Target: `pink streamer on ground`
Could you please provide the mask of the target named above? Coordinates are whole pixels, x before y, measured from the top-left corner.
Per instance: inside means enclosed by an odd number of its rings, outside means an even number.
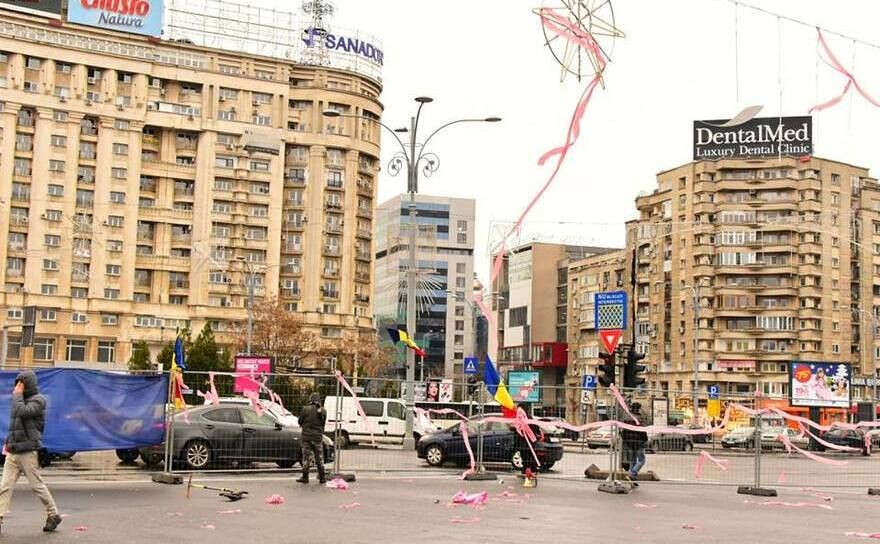
[[[271,505],[280,505],[284,504],[285,500],[283,496],[274,494],[265,499],[265,503]]]
[[[346,511],[351,510],[357,508],[358,508],[362,505],[358,502],[352,502],[354,503],[338,505],[338,508]]]
[[[880,108],[880,103],[867,93],[860,85],[852,73],[846,70],[833,53],[828,46],[825,40],[821,29],[817,27],[818,42],[828,59],[823,61],[833,69],[848,79],[840,95],[825,102],[814,106],[810,108],[809,113],[826,109],[838,104],[847,93],[853,88],[867,101],[876,107]]]
[[[368,422],[367,417],[354,390],[349,385],[343,376],[341,372],[337,370],[335,374],[337,381],[341,384],[343,388],[351,394],[357,410],[365,425],[370,431],[371,445],[375,447],[377,445],[371,427]]]
[[[654,504],[649,504],[635,503],[632,505],[636,508],[645,509],[654,509],[658,508],[658,505]]]
[[[464,491],[460,490],[452,497],[451,502],[454,504],[464,504],[474,506],[480,506],[486,504],[489,500],[487,491],[474,494],[466,494]]]
[[[344,491],[348,490],[350,486],[344,479],[340,478],[335,478],[325,483],[327,488],[337,490]]]
[[[718,468],[723,471],[727,471],[731,462],[725,459],[723,460],[717,459],[707,452],[703,450],[698,457],[695,464],[695,478],[699,480],[702,478],[704,463],[707,461],[713,463]]]
[[[468,524],[481,522],[479,517],[473,517],[471,518],[463,519],[459,518],[455,518],[449,519],[449,523],[456,524]]]
[[[749,504],[765,506],[782,506],[787,507],[810,508],[816,508],[830,510],[834,510],[831,506],[819,503],[815,503],[803,502],[793,503],[782,501],[757,501],[745,500],[743,504]]]
[[[88,527],[83,525],[79,525],[79,526],[74,527],[74,531],[79,532],[86,532],[88,531]]]
[[[880,539],[880,533],[874,533],[860,532],[848,531],[844,533],[844,536],[850,537],[863,538],[876,539]]]

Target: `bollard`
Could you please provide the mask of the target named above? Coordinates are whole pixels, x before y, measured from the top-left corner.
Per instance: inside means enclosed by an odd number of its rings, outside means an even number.
[[[483,462],[484,453],[483,434],[484,401],[483,388],[483,382],[479,382],[478,387],[479,395],[478,414],[480,418],[480,422],[477,432],[477,451],[476,468],[475,472],[467,474],[464,479],[468,481],[482,481],[497,480],[497,474],[486,471]]]
[[[761,461],[762,443],[761,439],[762,419],[762,414],[756,415],[756,422],[753,443],[754,441],[755,455],[754,466],[755,470],[753,486],[739,486],[737,493],[740,494],[769,497],[773,497],[777,496],[777,491],[773,489],[761,487]]]
[[[333,442],[334,452],[333,472],[329,477],[331,480],[339,478],[347,482],[352,482],[356,481],[356,475],[353,473],[341,473],[341,454],[342,450],[339,446],[341,435],[341,424],[343,409],[342,410],[343,390],[340,382],[337,378],[336,383],[335,424],[334,427],[334,438]]]

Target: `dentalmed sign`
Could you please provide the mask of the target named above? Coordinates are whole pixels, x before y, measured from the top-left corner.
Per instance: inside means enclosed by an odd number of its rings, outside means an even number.
[[[160,36],[162,32],[162,21],[164,9],[164,0],[69,0],[68,15],[69,22],[92,26],[104,29],[133,33],[151,36]]]
[[[753,118],[738,125],[728,126],[726,120],[706,121],[693,121],[693,160],[773,158],[781,155],[800,157],[813,155],[812,130],[812,118],[808,116],[795,117]]]

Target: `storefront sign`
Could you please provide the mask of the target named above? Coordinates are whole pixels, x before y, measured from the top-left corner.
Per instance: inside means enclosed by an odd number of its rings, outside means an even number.
[[[793,117],[754,118],[735,126],[722,126],[727,122],[723,120],[707,121],[694,121],[693,130],[694,160],[773,158],[780,155],[800,157],[813,155],[812,134],[812,118],[808,116]]]
[[[164,8],[164,0],[70,0],[68,10],[68,21],[105,29],[159,37],[162,32],[162,23]]]
[[[31,13],[42,16],[56,18],[60,18],[62,11],[61,0],[0,0],[0,7],[7,9]]]

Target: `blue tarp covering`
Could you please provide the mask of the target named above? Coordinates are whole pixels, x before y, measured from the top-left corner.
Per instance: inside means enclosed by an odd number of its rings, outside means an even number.
[[[47,398],[46,425],[42,444],[51,452],[69,452],[133,448],[161,443],[164,439],[164,413],[168,390],[167,375],[131,375],[79,369],[48,369],[36,371],[40,393]],[[0,375],[0,436],[5,440],[9,424],[11,394],[18,371],[2,371]]]

